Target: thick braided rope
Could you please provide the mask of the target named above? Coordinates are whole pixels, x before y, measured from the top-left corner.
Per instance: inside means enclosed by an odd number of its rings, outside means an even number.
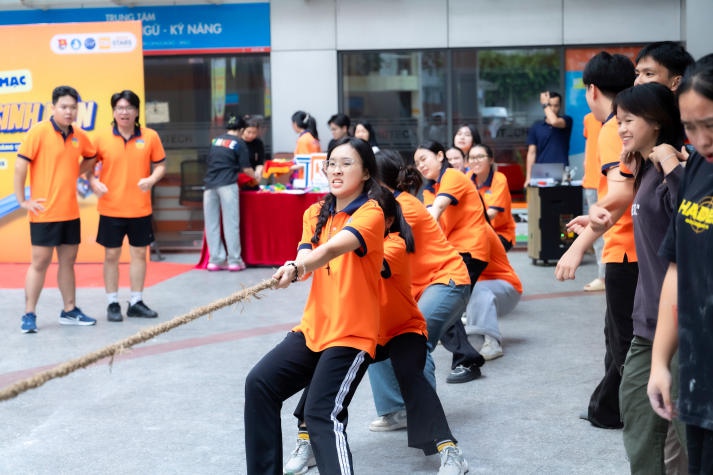
[[[11,399],[31,389],[36,388],[53,379],[65,376],[79,369],[84,368],[98,361],[108,357],[112,357],[138,344],[149,340],[161,334],[225,307],[250,298],[258,296],[259,292],[273,287],[277,282],[273,279],[268,279],[254,286],[234,293],[227,297],[215,301],[207,305],[194,309],[187,313],[160,324],[144,329],[129,337],[78,358],[63,363],[6,387],[0,391],[0,401]]]

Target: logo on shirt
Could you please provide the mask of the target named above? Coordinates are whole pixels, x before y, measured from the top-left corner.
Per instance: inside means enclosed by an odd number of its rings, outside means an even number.
[[[76,137],[72,137],[71,140],[71,146],[75,148],[79,148],[79,141]]]
[[[684,221],[689,225],[695,233],[701,233],[705,231],[708,231],[713,223],[713,196],[706,196],[697,203],[684,199],[679,207],[678,212],[680,215],[684,217]]]
[[[135,142],[137,150],[138,149],[144,149],[145,147],[145,141],[142,139],[137,139]]]
[[[631,215],[633,216],[637,216],[639,211],[640,205],[639,203],[633,203],[631,207]]]

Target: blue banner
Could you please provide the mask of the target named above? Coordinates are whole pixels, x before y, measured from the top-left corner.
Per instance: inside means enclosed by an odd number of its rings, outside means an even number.
[[[269,3],[249,3],[243,4],[139,7],[94,8],[3,11],[0,17],[0,25],[48,23],[59,23],[138,20],[142,22],[143,40],[143,50],[147,55],[174,54],[261,52],[270,51],[270,20]]]

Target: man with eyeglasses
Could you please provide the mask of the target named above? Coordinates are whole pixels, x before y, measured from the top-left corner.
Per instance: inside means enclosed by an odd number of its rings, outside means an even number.
[[[130,282],[131,292],[127,313],[128,317],[155,318],[159,315],[142,301],[146,271],[147,249],[154,240],[152,217],[151,189],[164,176],[166,155],[159,136],[153,129],[142,127],[139,122],[140,99],[133,91],[125,90],[112,95],[110,103],[113,111],[112,127],[97,133],[94,141],[97,151],[98,177],[91,173],[89,179],[92,189],[97,194],[100,218],[96,241],[105,247],[104,276],[105,288],[108,302],[107,321],[120,323],[123,319],[118,297],[119,275],[119,263],[124,237],[128,236],[130,255]]]

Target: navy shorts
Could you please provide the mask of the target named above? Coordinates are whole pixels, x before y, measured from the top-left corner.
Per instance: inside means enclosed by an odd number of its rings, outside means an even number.
[[[61,245],[78,245],[81,240],[81,232],[80,219],[78,218],[73,220],[53,222],[30,223],[30,229],[31,245],[36,246],[54,247]]]
[[[127,218],[111,217],[100,215],[98,228],[96,242],[107,248],[117,248],[122,246],[125,236],[128,236],[129,244],[135,247],[144,247],[150,245],[154,240],[152,215],[135,218]]]

